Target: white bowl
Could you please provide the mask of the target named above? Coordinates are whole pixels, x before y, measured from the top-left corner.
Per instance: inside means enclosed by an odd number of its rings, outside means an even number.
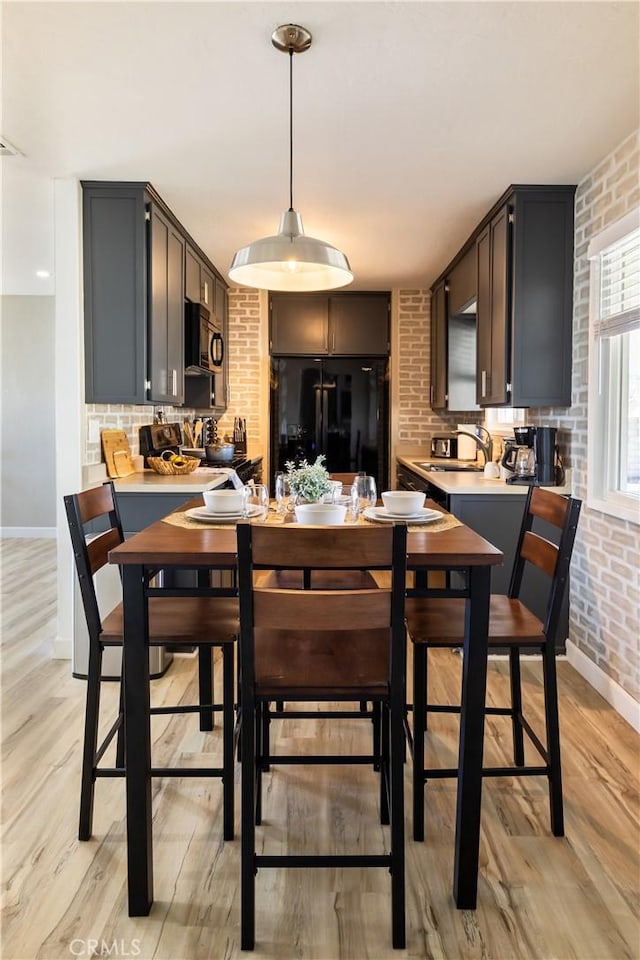
[[[214,490],[203,491],[202,495],[208,512],[218,514],[241,514],[242,512],[244,497],[243,490],[230,489]]]
[[[346,514],[346,506],[338,504],[312,503],[306,504],[298,504],[295,508],[295,515],[298,523],[308,525],[338,525],[344,523]]]
[[[382,492],[381,496],[384,506],[389,514],[400,516],[416,515],[423,507],[426,496],[426,492],[414,491],[397,490],[393,491]]]

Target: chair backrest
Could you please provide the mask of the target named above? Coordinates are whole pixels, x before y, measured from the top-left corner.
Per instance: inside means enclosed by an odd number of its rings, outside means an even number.
[[[518,598],[526,563],[532,564],[549,578],[549,592],[544,624],[544,632],[548,639],[554,640],[559,623],[563,598],[566,586],[582,501],[572,497],[564,497],[544,488],[532,486],[527,498],[508,595]],[[532,530],[535,519],[549,523],[560,531],[558,543],[554,543]]]
[[[87,625],[91,640],[95,639],[102,629],[93,576],[108,562],[108,552],[125,540],[112,482],[108,481],[100,487],[93,488],[74,494],[64,496],[64,501]],[[90,533],[91,539],[87,540],[86,525],[96,521],[96,534]]]
[[[375,633],[379,642],[382,635],[386,646],[386,681],[401,694],[405,670],[405,646],[404,605],[406,566],[406,525],[308,527],[286,524],[280,526],[258,525],[241,522],[237,525],[242,683],[252,689],[256,676],[261,677],[261,656],[265,656],[260,637],[270,634],[288,632],[298,637],[292,648],[292,661],[299,650],[309,671],[313,658],[312,643],[322,646],[322,634],[332,637],[331,643],[344,634],[345,644],[359,641],[352,638],[355,631]],[[374,588],[353,587],[342,590],[295,590],[258,586],[253,572],[263,569],[298,569],[309,565],[316,570],[377,570],[390,572],[390,586]],[[291,677],[299,676],[306,665],[291,662]],[[345,670],[350,662],[349,651],[344,647]],[[289,670],[285,657],[284,671]]]

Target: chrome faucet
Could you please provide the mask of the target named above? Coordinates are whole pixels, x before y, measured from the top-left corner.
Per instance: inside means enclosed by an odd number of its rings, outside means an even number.
[[[454,435],[462,435],[471,437],[475,441],[477,446],[483,453],[485,457],[485,464],[493,460],[493,442],[490,432],[482,425],[478,425],[476,429],[481,430],[486,434],[486,443],[477,434],[473,434],[466,431],[456,430]]]

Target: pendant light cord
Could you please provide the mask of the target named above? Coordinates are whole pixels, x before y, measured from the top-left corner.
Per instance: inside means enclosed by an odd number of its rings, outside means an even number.
[[[293,123],[293,49],[290,45],[289,50],[289,91],[290,107],[289,126],[290,154],[289,158],[290,164],[290,181],[289,185],[290,201],[289,211],[293,211]]]

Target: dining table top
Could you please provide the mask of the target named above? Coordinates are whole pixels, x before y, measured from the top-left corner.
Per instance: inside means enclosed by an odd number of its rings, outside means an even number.
[[[231,525],[194,524],[187,528],[159,519],[110,551],[109,562],[122,565],[135,564],[155,564],[224,567],[236,566],[237,540],[235,527]],[[473,566],[500,565],[503,560],[503,552],[463,523],[438,532],[430,531],[428,523],[420,527],[409,525],[407,540],[408,567],[423,567],[427,561],[430,566]],[[183,512],[192,507],[202,506],[202,499],[198,497],[182,505],[177,512]],[[438,504],[427,500],[425,505],[442,511]]]

